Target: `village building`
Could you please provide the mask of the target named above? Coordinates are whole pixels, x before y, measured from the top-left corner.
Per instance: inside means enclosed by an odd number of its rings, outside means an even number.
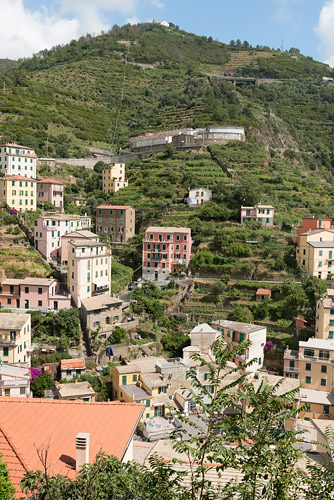
[[[0,396],[21,397],[25,398],[30,396],[30,380],[31,376],[30,371],[28,364],[25,367],[24,363],[10,364],[5,363],[0,360]]]
[[[0,398],[0,412],[1,416],[0,429],[0,453],[9,470],[9,477],[16,490],[16,498],[22,498],[22,492],[19,484],[26,472],[41,470],[41,464],[38,454],[38,450],[48,450],[48,465],[53,475],[59,474],[74,479],[80,467],[87,463],[93,463],[97,454],[103,452],[116,457],[123,463],[133,459],[133,438],[143,412],[143,406],[135,403],[124,404],[104,402],[100,403],[94,402],[73,401],[29,398]],[[26,431],[22,432],[22,422]]]
[[[84,216],[65,214],[49,214],[51,215],[38,217],[34,222],[34,237],[35,247],[43,256],[48,261],[55,259],[60,258],[61,254],[61,238],[65,235],[80,230],[87,230],[91,228],[91,217],[84,215]]]
[[[10,309],[15,309],[38,310],[45,312],[52,310],[57,311],[61,309],[69,309],[71,306],[71,296],[67,293],[61,292],[60,287],[60,283],[55,278],[42,278],[28,277],[21,279],[5,278],[0,285],[0,307],[4,307]]]
[[[317,301],[316,309],[316,313],[315,334],[316,338],[325,339],[334,339],[334,289],[327,289],[326,293]]]
[[[0,144],[0,175],[9,176],[20,175],[29,178],[36,179],[36,173],[37,157],[34,149],[24,146],[18,145],[14,143],[6,143],[4,144]]]
[[[103,168],[102,177],[102,190],[106,193],[114,193],[118,191],[123,188],[128,186],[128,182],[125,178],[125,163],[112,163]]]
[[[107,294],[103,294],[81,300],[81,311],[80,312],[83,330],[89,332],[98,329],[101,335],[112,332],[118,323],[122,321],[123,315],[122,309],[123,301],[117,298],[112,297]]]
[[[151,226],[146,230],[143,242],[143,258],[142,277],[149,280],[164,281],[170,277],[170,273],[177,269],[187,269],[190,264],[192,243],[191,234],[191,229],[180,227],[157,227]]]
[[[12,364],[19,363],[26,363],[30,366],[31,334],[31,317],[29,314],[1,313],[0,320],[0,358],[2,363],[8,363]]]
[[[314,230],[310,230],[299,235],[296,253],[296,259],[298,264],[307,274],[315,276],[321,279],[330,280],[333,273],[334,237],[334,232],[327,229],[318,229]]]
[[[258,204],[254,206],[241,206],[241,224],[252,221],[256,222],[260,222],[263,227],[272,227],[274,223],[274,206]]]
[[[100,238],[96,234],[89,230],[80,230],[69,233],[62,236],[61,238],[60,261],[62,266],[68,266],[68,262],[69,246],[68,248],[69,241],[76,241],[89,240],[95,242],[99,242]]]
[[[89,240],[79,240],[75,241],[69,241],[67,284],[74,303],[80,309],[82,299],[89,298],[93,296],[105,293],[109,294],[111,277],[111,253],[106,244]]]
[[[24,212],[28,210],[36,210],[36,179],[26,177],[21,174],[19,175],[0,177],[0,203],[8,205],[10,209],[14,209],[20,212]]]
[[[261,288],[257,289],[255,297],[257,303],[258,302],[262,302],[271,298],[271,291],[270,289],[266,289]]]
[[[297,235],[296,242],[298,246],[300,237],[301,234],[320,229],[324,230],[333,231],[334,233],[334,228],[331,223],[331,219],[321,219],[313,217],[304,217],[302,220],[302,225],[297,228]]]
[[[48,178],[37,181],[37,203],[43,204],[47,202],[53,205],[57,210],[64,211],[64,185],[63,183],[53,179]]]
[[[198,206],[202,204],[211,200],[212,198],[212,192],[210,189],[204,188],[196,188],[194,189],[190,189],[187,200],[188,205],[191,206]]]
[[[238,322],[227,320],[218,320],[211,324],[212,328],[223,334],[227,343],[236,342],[241,342],[246,340],[250,341],[250,345],[242,355],[234,357],[233,361],[237,366],[241,367],[253,360],[255,361],[247,368],[247,372],[254,374],[258,369],[262,368],[264,360],[264,347],[266,343],[266,336],[267,328],[260,325]]]
[[[62,380],[64,379],[70,381],[80,376],[86,372],[86,367],[84,359],[80,358],[76,358],[72,359],[64,359],[60,361],[60,379]]]
[[[186,374],[188,367],[187,363],[181,358],[166,359],[162,357],[146,357],[128,362],[125,366],[114,366],[112,382],[113,390],[113,399],[120,401],[142,403],[145,407],[143,415],[143,419],[148,419],[159,416],[165,416],[169,411],[169,407],[173,402],[174,392],[185,384],[186,380]]]
[[[74,401],[80,400],[86,402],[94,402],[95,400],[96,394],[92,387],[90,383],[86,381],[78,382],[76,381],[72,383],[56,383],[54,392],[56,399]]]
[[[96,228],[97,232],[102,232],[108,236],[112,242],[118,242],[125,243],[135,235],[135,209],[131,206],[101,205],[96,208]]]

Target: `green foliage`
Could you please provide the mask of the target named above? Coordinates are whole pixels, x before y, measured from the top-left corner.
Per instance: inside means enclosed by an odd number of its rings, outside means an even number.
[[[145,281],[142,286],[142,288],[137,288],[132,292],[131,297],[132,300],[136,301],[131,304],[132,309],[135,314],[141,314],[146,313],[155,323],[164,313],[164,307],[160,300],[162,297],[161,291],[150,281]]]
[[[9,478],[9,475],[8,470],[6,464],[2,461],[2,457],[0,454],[0,499],[3,500],[10,500],[14,499],[15,488],[13,486]]]
[[[184,348],[190,345],[190,340],[189,336],[181,333],[172,332],[174,333],[164,334],[161,339],[161,342],[165,351],[168,351],[170,357],[183,357],[183,348]]]
[[[111,265],[111,293],[116,293],[120,292],[123,288],[127,286],[131,283],[133,276],[133,269],[118,262],[113,258]]]
[[[42,374],[35,378],[31,385],[31,389],[33,393],[33,397],[40,398],[44,397],[44,391],[46,390],[50,390],[54,389],[55,385],[55,382],[53,378],[47,373],[42,373]]]
[[[126,330],[123,328],[115,328],[112,333],[112,337],[116,343],[120,342],[126,338]]]
[[[233,318],[231,318],[235,321],[243,322],[248,323],[253,323],[254,321],[254,317],[252,313],[248,307],[246,306],[237,305],[234,309],[232,313]]]
[[[63,347],[65,348],[69,346],[67,339],[78,341],[80,337],[79,320],[79,312],[75,307],[67,310],[63,309],[56,313],[54,312],[50,312],[44,315],[39,311],[30,311],[28,312],[31,316],[33,338],[38,338],[42,339],[48,337],[57,337],[64,340],[65,343]]]

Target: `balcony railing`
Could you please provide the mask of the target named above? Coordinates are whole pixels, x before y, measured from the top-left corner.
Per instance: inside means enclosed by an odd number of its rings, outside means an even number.
[[[298,373],[299,369],[296,367],[288,367],[284,366],[283,370],[286,372],[294,372]]]
[[[303,355],[299,358],[302,360],[309,360],[315,362],[319,362],[323,363],[334,364],[334,359],[331,359],[314,356]]]

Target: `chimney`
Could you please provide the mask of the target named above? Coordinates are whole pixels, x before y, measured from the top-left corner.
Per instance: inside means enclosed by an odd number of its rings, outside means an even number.
[[[89,463],[89,448],[90,434],[88,433],[78,433],[76,437],[76,470],[79,471],[81,467],[85,464]]]

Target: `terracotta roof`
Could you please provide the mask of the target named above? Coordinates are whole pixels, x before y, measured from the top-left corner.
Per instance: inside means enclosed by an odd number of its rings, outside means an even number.
[[[17,145],[19,144],[13,143],[8,142],[4,144],[0,144],[0,147],[15,147],[19,148],[26,149],[34,151],[34,148],[27,146]]]
[[[256,295],[260,294],[261,295],[271,295],[271,290],[259,288],[256,292]]]
[[[131,206],[124,206],[108,205],[103,205],[99,206],[95,209],[123,209],[134,208]]]
[[[67,359],[61,360],[61,370],[65,370],[73,368],[85,368],[85,362],[84,360],[80,358],[75,358],[77,359]]]
[[[13,176],[8,176],[4,177],[4,179],[13,180],[18,180],[31,181],[36,182],[36,179],[32,178],[30,178],[20,175],[11,175]]]
[[[90,462],[94,461],[96,454],[102,451],[122,459],[130,443],[145,406],[135,403],[121,403],[117,402],[107,403],[92,403],[80,401],[63,401],[47,399],[1,397],[0,402],[0,452],[9,469],[10,477],[16,487],[23,476],[26,470],[41,470],[42,466],[36,451],[48,448],[49,473],[67,475],[72,478],[76,476],[75,465],[76,452],[75,445],[75,438],[80,431],[90,433]],[[22,426],[24,421],[24,433]]]
[[[62,182],[49,178],[45,179],[42,179],[37,181],[37,183],[50,184],[54,184],[65,185]]]

